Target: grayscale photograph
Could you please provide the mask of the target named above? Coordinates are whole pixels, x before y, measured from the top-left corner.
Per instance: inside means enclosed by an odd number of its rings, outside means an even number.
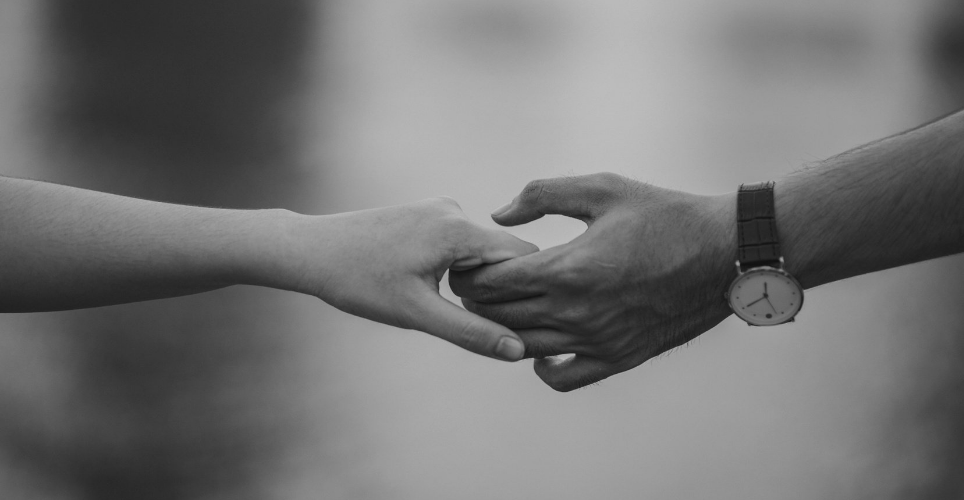
[[[0,0],[0,498],[14,500],[964,500],[964,0],[231,0]]]

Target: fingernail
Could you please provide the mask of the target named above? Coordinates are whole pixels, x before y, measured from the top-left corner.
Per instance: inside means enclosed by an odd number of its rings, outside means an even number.
[[[524,346],[520,340],[510,337],[502,337],[499,341],[496,347],[496,354],[501,358],[508,361],[516,361],[522,358],[524,354]]]
[[[495,210],[491,215],[494,216],[499,216],[508,211],[511,206],[512,206],[512,202],[510,202]]]

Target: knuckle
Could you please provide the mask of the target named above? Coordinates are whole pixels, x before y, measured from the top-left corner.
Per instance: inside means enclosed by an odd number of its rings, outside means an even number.
[[[571,328],[576,326],[583,327],[591,320],[590,306],[583,301],[577,301],[557,310],[554,315],[556,320],[560,322],[562,326]]]
[[[421,209],[420,215],[427,220],[433,220],[438,227],[447,228],[457,224],[461,221],[467,220],[458,203],[452,198],[445,196],[441,196],[423,200],[418,203]]]
[[[521,192],[522,199],[528,202],[535,202],[542,199],[548,188],[548,181],[544,179],[539,179],[528,182]]]
[[[442,197],[435,197],[421,200],[402,206],[408,210],[410,217],[422,227],[433,231],[441,228],[445,228],[456,222],[459,218],[464,219],[464,215],[456,202],[450,198]]]
[[[587,202],[591,207],[596,209],[607,206],[613,201],[619,199],[626,190],[626,187],[629,180],[622,176],[608,172],[594,174],[589,183]]]
[[[552,272],[557,278],[561,284],[580,289],[584,289],[587,284],[594,282],[595,270],[591,264],[592,258],[590,252],[577,249],[561,255],[552,262]]]
[[[448,196],[437,196],[439,197],[432,198],[432,201],[439,205],[448,207],[461,208],[459,204],[455,199]]]
[[[610,172],[600,172],[592,175],[597,186],[614,189],[624,186],[627,179],[620,175]]]

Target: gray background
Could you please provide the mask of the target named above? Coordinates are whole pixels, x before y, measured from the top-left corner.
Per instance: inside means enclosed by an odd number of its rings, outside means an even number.
[[[473,220],[494,227],[487,213],[507,202],[532,178],[611,171],[664,186],[706,194],[733,191],[740,182],[777,178],[803,165],[957,109],[964,103],[964,7],[957,1],[890,0],[782,2],[755,0],[622,1],[528,0],[416,0],[164,2],[1,0],[0,16],[0,174],[38,178],[166,201],[244,208],[283,207],[307,213],[329,213],[402,203],[436,195],[453,196]],[[5,499],[225,498],[332,499],[492,499],[663,498],[667,499],[964,498],[964,369],[964,261],[958,256],[813,288],[796,325],[752,330],[732,317],[689,345],[591,388],[558,395],[535,378],[529,362],[507,364],[473,356],[435,338],[350,317],[310,297],[263,289],[234,288],[197,296],[87,311],[0,316],[0,488]],[[552,217],[509,231],[544,248],[563,243],[581,232],[582,223]]]

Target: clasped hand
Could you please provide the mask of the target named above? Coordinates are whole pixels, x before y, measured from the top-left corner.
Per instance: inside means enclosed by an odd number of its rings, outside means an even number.
[[[510,361],[534,357],[536,374],[555,390],[569,391],[634,367],[667,350],[687,342],[722,321],[730,313],[722,295],[730,277],[721,263],[729,261],[732,247],[730,200],[662,189],[613,174],[598,174],[530,182],[511,204],[492,216],[499,225],[510,226],[531,222],[547,214],[560,214],[585,221],[587,230],[569,243],[543,250],[506,233],[472,224],[452,199],[440,198],[393,207],[311,218],[295,227],[293,241],[305,244],[295,255],[310,255],[299,268],[297,291],[313,294],[346,312],[395,326],[425,331],[476,353]],[[466,306],[464,310],[440,297],[437,287],[445,272],[450,270],[450,286]],[[565,360],[553,357],[561,354],[575,354]],[[337,235],[337,239],[323,239],[319,235]]]
[[[512,329],[526,345],[525,357],[537,358],[534,367],[538,376],[554,389],[567,392],[630,369],[663,352],[683,344],[721,322],[731,313],[723,298],[732,270],[720,264],[730,262],[735,237],[726,230],[733,224],[732,201],[722,197],[705,197],[660,188],[612,174],[598,174],[530,182],[508,207],[492,216],[499,225],[513,226],[533,221],[547,214],[559,214],[585,221],[587,230],[569,243],[497,263],[450,273],[450,285],[468,310]],[[575,354],[567,359],[550,357],[562,354]]]

